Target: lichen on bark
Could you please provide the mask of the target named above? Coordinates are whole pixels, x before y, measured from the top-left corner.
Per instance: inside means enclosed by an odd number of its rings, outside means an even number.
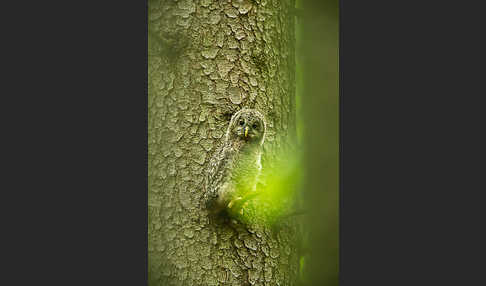
[[[287,143],[294,132],[295,124],[293,99],[295,95],[294,74],[294,20],[289,14],[294,1],[262,0],[249,1],[203,0],[197,1],[149,0],[148,28],[149,32],[148,85],[148,211],[149,223],[148,227],[149,285],[293,285],[296,278],[299,264],[294,248],[295,227],[290,220],[285,225],[277,234],[268,228],[252,229],[212,223],[205,208],[200,203],[205,168],[217,145],[221,143],[231,114],[244,107],[257,109],[266,115],[268,126],[263,163],[264,167],[271,150]]]

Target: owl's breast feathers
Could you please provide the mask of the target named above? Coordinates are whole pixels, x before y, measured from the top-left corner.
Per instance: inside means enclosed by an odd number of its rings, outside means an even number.
[[[208,171],[208,176],[207,191],[216,196],[222,186],[234,188],[242,191],[252,187],[255,182],[257,173],[259,172],[261,167],[260,162],[260,149],[256,146],[246,146],[237,142],[232,142],[229,144],[225,144],[221,149],[216,152],[211,161]]]

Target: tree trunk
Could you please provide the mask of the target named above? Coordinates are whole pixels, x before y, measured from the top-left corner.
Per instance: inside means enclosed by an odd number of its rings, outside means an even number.
[[[148,117],[148,217],[149,285],[295,285],[299,268],[299,257],[295,250],[295,225],[289,221],[276,234],[267,227],[260,229],[236,229],[228,225],[214,224],[209,220],[207,211],[200,202],[203,191],[203,178],[207,165],[217,146],[222,142],[231,114],[245,107],[256,109],[266,116],[268,126],[262,161],[264,169],[271,149],[289,143],[295,134],[294,31],[294,19],[289,13],[294,4],[294,0],[211,0],[189,1],[149,0]]]

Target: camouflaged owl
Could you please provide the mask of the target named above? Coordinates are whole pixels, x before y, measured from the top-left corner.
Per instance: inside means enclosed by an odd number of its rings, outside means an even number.
[[[209,166],[207,172],[204,197],[206,206],[211,213],[219,213],[233,207],[237,201],[242,199],[242,195],[250,193],[255,191],[259,175],[262,169],[261,160],[262,151],[266,130],[266,122],[264,116],[258,111],[251,109],[242,109],[234,114],[227,129],[224,142],[217,150],[209,162]]]

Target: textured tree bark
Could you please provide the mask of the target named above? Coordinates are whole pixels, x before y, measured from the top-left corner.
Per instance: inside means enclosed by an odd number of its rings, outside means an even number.
[[[149,285],[295,285],[299,266],[298,255],[295,250],[295,224],[287,220],[277,233],[266,227],[261,229],[234,228],[229,225],[213,223],[200,200],[203,193],[203,176],[210,158],[218,145],[222,142],[231,114],[244,107],[257,109],[266,117],[268,126],[262,161],[264,169],[271,149],[290,143],[295,132],[294,33],[294,18],[288,13],[294,5],[294,0],[207,0],[193,1],[149,0],[148,117],[148,147]]]

